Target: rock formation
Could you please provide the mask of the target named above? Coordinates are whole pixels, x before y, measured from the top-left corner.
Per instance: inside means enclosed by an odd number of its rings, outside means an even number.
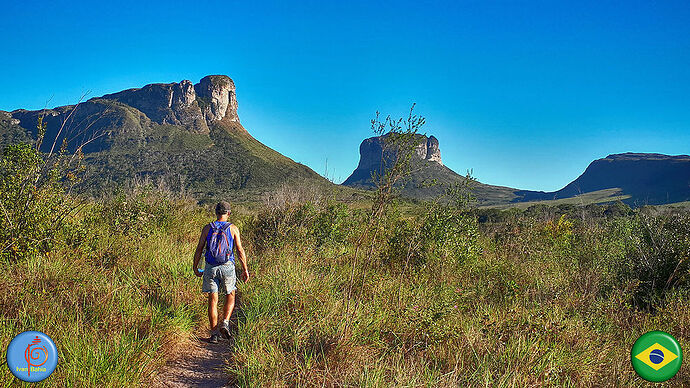
[[[389,134],[368,138],[363,141],[360,146],[360,160],[357,169],[345,180],[344,185],[359,186],[367,186],[371,184],[370,180],[372,171],[380,172],[384,164],[384,160],[390,160],[394,153],[390,146],[386,150],[385,143],[388,138]],[[416,135],[414,138],[415,144],[415,153],[419,161],[423,161],[443,166],[441,156],[438,139],[433,136]]]
[[[243,190],[242,198],[255,198],[287,181],[307,181],[311,183],[330,184],[309,168],[290,159],[263,144],[248,133],[240,122],[234,81],[225,75],[211,75],[203,78],[196,84],[186,79],[178,83],[157,83],[93,98],[79,104],[33,111],[19,109],[9,113],[0,111],[0,149],[7,144],[36,142],[37,136],[37,122],[41,117],[47,128],[41,146],[42,152],[57,151],[65,144],[67,153],[81,149],[84,155],[84,169],[83,183],[78,189],[93,194],[108,192],[122,184],[148,178],[155,182],[164,182],[172,189],[179,188],[199,199],[215,200]]]
[[[425,145],[422,143],[419,148],[420,152],[419,153],[420,157],[422,157],[426,160],[437,163],[443,166],[439,145],[439,140],[432,135],[428,137]]]
[[[201,101],[210,101],[210,103],[203,105],[202,112],[206,120],[211,121],[226,118],[231,121],[235,121],[239,122],[237,111],[238,106],[236,98],[234,82],[229,77],[220,75],[203,77],[198,84],[194,85],[194,89]]]
[[[135,108],[142,112],[153,121],[159,124],[168,124],[184,126],[196,132],[208,132],[210,123],[226,118],[231,121],[239,122],[234,82],[226,75],[211,75],[203,78],[195,86],[190,80],[184,80],[179,83],[161,84],[152,84],[139,88],[106,95],[99,99],[116,101]]]
[[[192,133],[208,134],[212,125],[221,121],[243,131],[237,112],[237,102],[234,82],[226,75],[211,75],[203,78],[196,85],[187,79],[178,83],[152,84],[90,99],[78,105],[72,105],[34,111],[20,109],[11,112],[11,117],[29,132],[34,132],[39,117],[43,115],[44,121],[48,126],[46,137],[54,137],[65,122],[71,133],[79,136],[66,138],[61,135],[57,143],[67,140],[68,146],[72,149],[97,134],[98,140],[89,142],[84,151],[91,152],[108,149],[114,137],[126,138],[129,143],[143,144],[146,131],[152,124],[177,126]],[[44,144],[45,149],[53,144]]]

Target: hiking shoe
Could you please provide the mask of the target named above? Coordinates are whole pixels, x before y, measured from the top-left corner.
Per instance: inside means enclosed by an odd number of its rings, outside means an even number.
[[[219,330],[222,337],[226,339],[230,339],[230,335],[229,326],[227,321],[223,321],[221,325]]]
[[[209,339],[209,343],[215,344],[219,342],[219,337],[217,333],[212,333]]]

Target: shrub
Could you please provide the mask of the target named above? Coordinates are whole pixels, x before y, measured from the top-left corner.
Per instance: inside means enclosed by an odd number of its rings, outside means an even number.
[[[663,301],[669,291],[676,289],[690,290],[690,282],[690,215],[686,213],[674,213],[670,214],[651,216],[641,213],[636,220],[630,242],[627,247],[627,260],[621,269],[624,277],[639,281],[634,294],[634,303],[638,308],[653,309],[658,303]]]
[[[339,203],[330,203],[316,215],[312,229],[317,247],[329,243],[343,243],[356,227],[352,215],[345,204]]]
[[[289,242],[294,242],[299,240],[301,245],[307,243],[304,239],[307,235],[308,227],[312,225],[317,215],[317,210],[311,201],[300,204],[288,204],[281,207],[264,209],[257,214],[254,225],[251,228],[251,237],[257,250],[261,252],[271,249],[279,249]]]
[[[0,257],[7,260],[15,261],[34,256],[38,253],[48,251],[55,245],[55,236],[66,219],[72,212],[74,204],[65,191],[76,176],[62,164],[57,162],[51,163],[34,148],[26,144],[16,144],[5,147],[0,162],[0,216],[3,220],[0,224]]]
[[[471,256],[476,255],[479,251],[478,239],[479,233],[476,218],[466,211],[460,209],[447,206],[437,206],[430,209],[426,214],[422,222],[422,237],[424,241],[425,250],[434,253],[441,259],[451,259],[458,263]]]

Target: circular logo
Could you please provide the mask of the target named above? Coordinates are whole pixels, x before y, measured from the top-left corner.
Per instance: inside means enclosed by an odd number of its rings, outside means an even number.
[[[12,374],[21,380],[27,382],[35,382],[43,380],[52,374],[57,365],[58,357],[56,346],[49,336],[39,331],[27,331],[17,335],[8,346],[6,356],[8,366]]]
[[[674,337],[667,333],[662,331],[652,331],[640,336],[633,346],[631,352],[631,361],[634,369],[639,376],[648,381],[653,382],[662,382],[674,377],[679,370],[682,363],[682,351],[680,346]]]

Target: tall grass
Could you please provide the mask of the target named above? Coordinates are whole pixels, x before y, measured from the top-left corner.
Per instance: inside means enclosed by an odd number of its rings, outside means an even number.
[[[373,224],[370,211],[321,198],[315,200],[310,196],[283,196],[258,210],[232,216],[243,235],[253,278],[239,288],[240,319],[227,374],[240,386],[599,386],[644,386],[630,366],[630,348],[639,335],[654,329],[669,331],[687,348],[690,322],[689,294],[687,213],[656,214],[647,210],[606,215],[604,210],[588,214],[549,209],[492,213],[493,223],[467,209],[438,204],[403,212],[394,206],[378,215]],[[208,220],[209,212],[188,201],[179,200],[148,190],[135,191],[90,203],[58,231],[52,248],[25,259],[4,259],[0,281],[0,340],[5,347],[16,334],[25,330],[41,330],[54,338],[61,358],[55,373],[39,386],[145,386],[168,360],[180,354],[180,345],[197,327],[205,327],[205,308],[198,281],[189,268],[199,229]],[[690,384],[689,370],[685,365],[668,385]],[[0,379],[5,387],[18,383],[7,369],[0,368]],[[358,262],[352,259],[359,248]]]
[[[190,334],[204,315],[204,309],[199,297],[198,280],[189,271],[195,240],[205,215],[194,205],[181,201],[170,200],[151,192],[121,195],[100,203],[92,203],[63,229],[55,249],[24,260],[2,263],[3,273],[0,279],[0,341],[5,347],[17,333],[27,330],[39,330],[52,337],[59,351],[59,363],[54,373],[39,385],[46,386],[76,386],[121,387],[146,383],[159,367],[174,355],[173,349]],[[19,381],[5,368],[0,368],[0,379],[5,385]]]
[[[383,223],[383,235],[363,261],[353,269],[354,243],[365,228],[363,214],[336,205],[320,206],[303,202],[262,214],[245,226],[254,244],[252,265],[257,275],[242,288],[244,311],[229,372],[240,386],[560,386],[643,385],[630,366],[630,350],[637,337],[649,330],[661,329],[672,333],[687,348],[689,315],[687,269],[674,285],[663,290],[647,286],[646,269],[638,260],[664,247],[678,255],[667,262],[683,263],[680,253],[690,237],[677,222],[678,215],[656,221],[670,231],[661,236],[674,241],[657,241],[658,246],[646,246],[640,230],[646,220],[639,214],[612,217],[519,215],[495,224],[482,225],[480,234],[475,219],[461,218],[454,224],[446,218],[441,229],[428,226],[442,208],[418,217],[391,213]],[[669,385],[690,383],[690,373],[685,365]],[[647,295],[652,309],[639,305],[640,293]],[[354,300],[348,308],[349,288],[353,288]],[[323,238],[323,230],[332,231],[328,238]],[[454,232],[444,237],[448,228]]]

